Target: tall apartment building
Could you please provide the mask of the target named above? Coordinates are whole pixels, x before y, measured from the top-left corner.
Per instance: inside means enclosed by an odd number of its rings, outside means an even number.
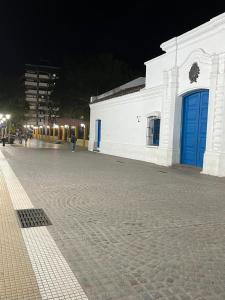
[[[56,120],[58,108],[54,106],[54,102],[51,96],[56,84],[58,77],[59,68],[51,66],[39,65],[25,64],[25,98],[28,103],[29,107],[29,112],[26,113],[25,116],[27,120],[27,124],[36,126],[54,124]]]

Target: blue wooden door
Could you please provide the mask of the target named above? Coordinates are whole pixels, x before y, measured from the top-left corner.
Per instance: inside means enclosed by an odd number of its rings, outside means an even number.
[[[101,135],[101,120],[97,120],[97,147],[99,148],[100,147]]]
[[[208,91],[201,91],[185,96],[183,100],[183,121],[182,134],[181,157],[181,163],[191,165],[198,167],[203,167],[203,159],[205,150],[206,140],[207,125],[208,105]]]

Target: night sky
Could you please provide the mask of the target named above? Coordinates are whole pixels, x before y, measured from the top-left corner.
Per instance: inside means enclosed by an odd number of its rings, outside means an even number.
[[[193,1],[182,1],[169,3],[166,7],[160,1],[136,1],[136,3],[125,4],[125,1],[61,1],[31,1],[1,1],[0,8],[0,32],[1,36],[0,53],[0,73],[19,74],[23,71],[25,63],[38,63],[42,60],[48,60],[54,65],[61,66],[65,56],[81,54],[92,55],[103,52],[112,53],[115,57],[125,61],[135,68],[143,68],[144,61],[148,60],[162,53],[159,44],[173,37],[181,34],[207,21],[211,18],[225,11],[225,4],[216,7],[210,0],[210,4],[199,5]]]

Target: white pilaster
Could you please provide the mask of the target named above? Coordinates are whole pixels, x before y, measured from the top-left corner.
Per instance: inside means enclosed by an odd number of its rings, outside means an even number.
[[[225,117],[224,119],[225,111],[225,53],[219,55],[215,55],[213,59],[211,75],[211,83],[209,99],[208,119],[207,128],[207,134],[206,151],[204,157],[203,172],[201,173],[212,175],[221,176],[225,176]]]
[[[173,125],[176,124],[177,118],[177,112],[176,105],[177,101],[178,75],[178,69],[179,68],[175,67],[168,71],[169,72],[164,72],[164,89],[165,89],[163,102],[162,119],[160,139],[160,143],[159,150],[161,154],[162,159],[166,165],[171,165],[178,162],[179,152],[178,146],[175,137],[176,127]]]

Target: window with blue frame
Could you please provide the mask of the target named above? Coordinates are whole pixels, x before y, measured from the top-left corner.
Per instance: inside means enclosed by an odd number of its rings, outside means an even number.
[[[147,145],[158,146],[159,144],[160,126],[160,119],[159,117],[151,116],[147,118],[147,132],[146,141]]]

